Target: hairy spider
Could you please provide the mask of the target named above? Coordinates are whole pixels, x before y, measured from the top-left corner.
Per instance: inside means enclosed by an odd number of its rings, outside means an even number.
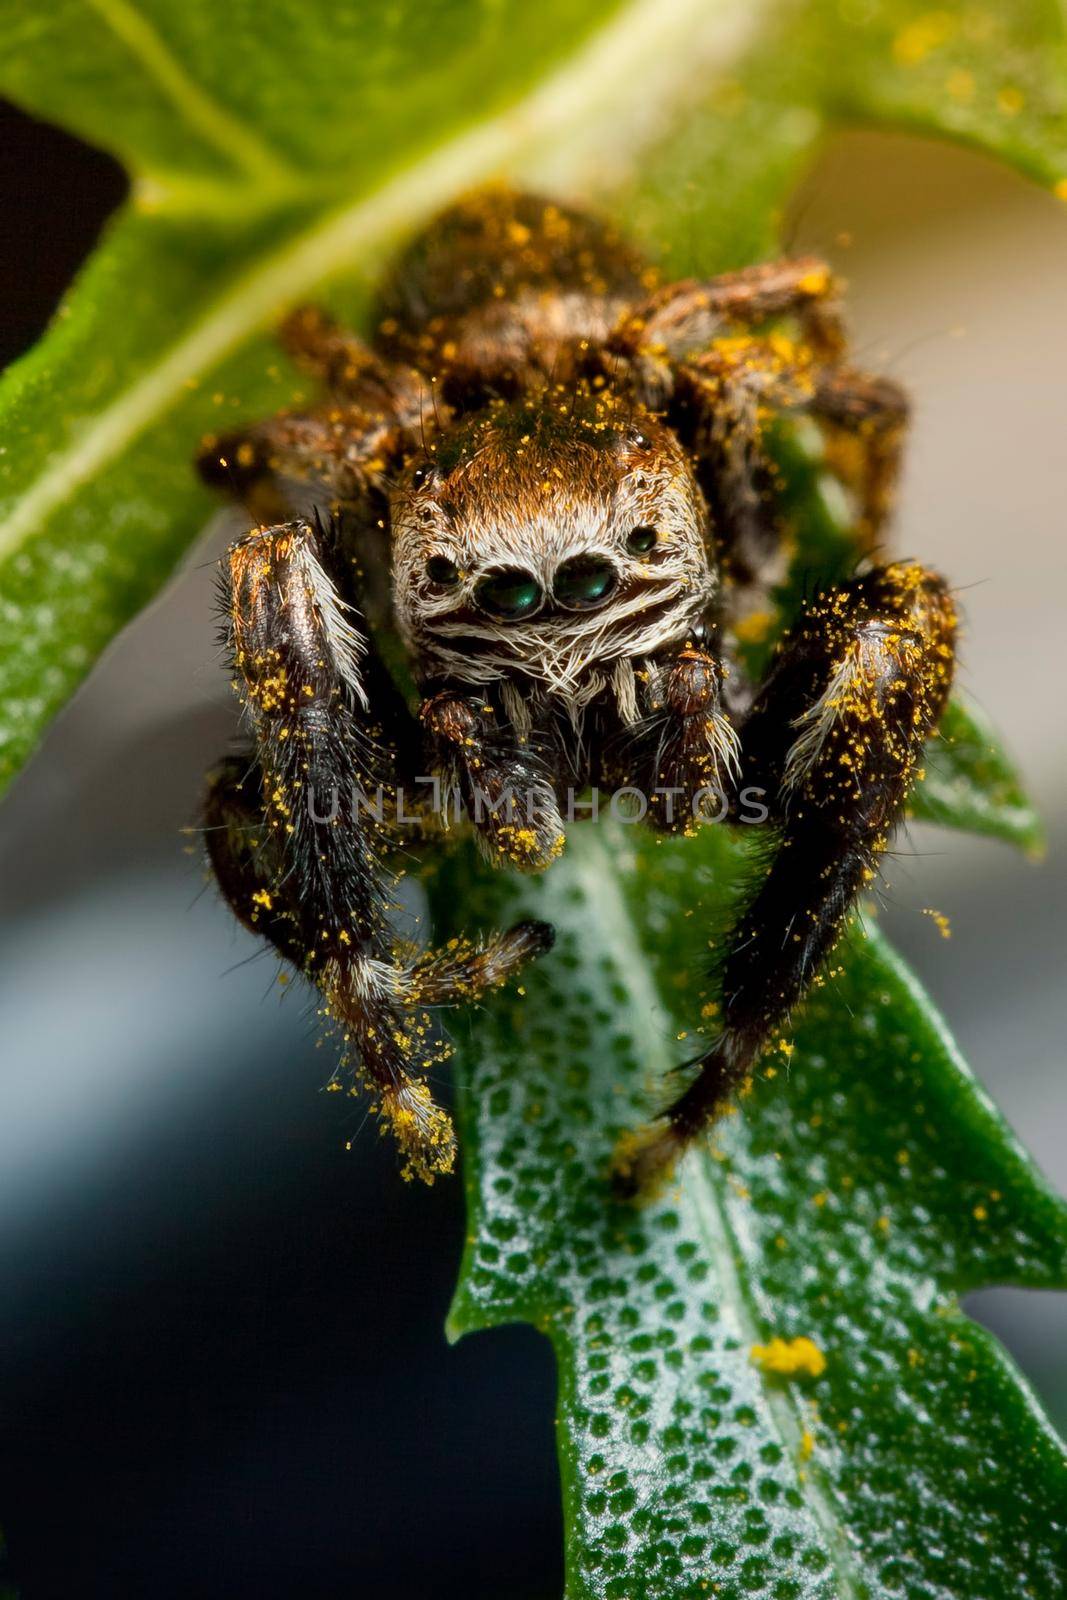
[[[591,785],[640,790],[652,827],[688,832],[721,802],[735,816],[746,788],[759,788],[779,845],[731,940],[722,968],[721,1033],[693,1063],[690,1085],[616,1164],[619,1186],[638,1191],[664,1170],[739,1085],[826,957],[898,820],[952,680],[956,613],[940,578],[913,563],[875,564],[872,552],[891,502],[908,408],[899,388],[848,365],[834,277],[817,259],[784,260],[699,281],[658,284],[655,273],[603,222],[536,196],[488,189],[447,211],[402,255],[383,288],[374,343],[367,346],[312,308],[296,311],[281,330],[285,347],[325,385],[322,403],[204,443],[199,465],[206,481],[234,491],[261,525],[232,545],[222,566],[227,645],[255,748],[213,772],[204,809],[212,865],[233,911],[313,981],[400,1146],[407,1172],[429,1180],[454,1164],[453,1128],[429,1095],[425,1072],[442,1051],[424,1008],[474,998],[551,944],[551,928],[530,921],[475,944],[412,953],[399,946],[389,918],[401,814],[432,831],[456,794],[489,862],[533,872],[546,868],[564,849],[564,797]],[[858,575],[808,601],[760,685],[748,685],[730,652],[734,628],[766,598],[783,540],[764,434],[777,415],[810,415],[827,435],[827,461],[854,498]],[[371,641],[391,632],[402,640],[420,704],[414,716]]]

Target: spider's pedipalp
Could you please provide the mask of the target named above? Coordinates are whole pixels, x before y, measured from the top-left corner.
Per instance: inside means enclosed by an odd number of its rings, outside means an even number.
[[[646,816],[651,825],[663,831],[691,833],[701,821],[725,815],[740,772],[738,737],[721,703],[723,676],[721,661],[706,650],[687,644],[665,668],[664,683],[654,710],[630,751],[631,780],[637,780],[648,801]]]
[[[428,761],[439,781],[443,803],[456,793],[461,797],[482,853],[494,865],[508,865],[521,871],[542,872],[563,851],[565,835],[555,789],[531,745],[521,745],[508,725],[501,726],[492,703],[483,696],[442,693],[424,702],[420,713],[427,735]]]

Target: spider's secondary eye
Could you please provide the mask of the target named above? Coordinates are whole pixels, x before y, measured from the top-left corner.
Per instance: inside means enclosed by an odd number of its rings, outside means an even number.
[[[432,556],[426,564],[426,574],[433,583],[448,586],[452,586],[459,582],[459,572],[455,564],[446,557],[438,556]]]
[[[534,613],[540,606],[543,597],[541,588],[533,575],[519,569],[510,569],[486,576],[476,588],[476,599],[482,609],[497,617],[508,620],[518,620]]]
[[[657,531],[654,527],[641,525],[632,529],[627,538],[627,548],[633,555],[646,555],[654,548],[658,539]]]
[[[411,480],[412,486],[416,489],[420,488],[428,481],[434,470],[431,464],[423,463],[416,467],[412,474]]]

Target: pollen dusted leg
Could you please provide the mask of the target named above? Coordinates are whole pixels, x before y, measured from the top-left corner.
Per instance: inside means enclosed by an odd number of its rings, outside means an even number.
[[[434,1062],[430,1020],[407,1004],[388,920],[393,881],[382,866],[389,845],[382,829],[366,812],[348,813],[353,784],[368,795],[386,780],[377,763],[388,759],[373,735],[366,709],[363,668],[370,646],[354,615],[341,601],[325,564],[329,558],[321,531],[297,521],[250,535],[230,548],[224,583],[233,669],[254,736],[262,783],[259,811],[250,819],[264,839],[258,856],[233,847],[233,821],[247,806],[247,783],[235,789],[232,772],[208,795],[211,814],[216,820],[215,852],[221,885],[242,919],[262,931],[319,986],[330,1014],[379,1097],[380,1109],[397,1136],[409,1172],[427,1179],[452,1169],[456,1144],[449,1118],[433,1102],[421,1074]],[[258,912],[271,913],[271,924],[259,923]]]
[[[941,580],[918,566],[899,564],[878,569],[814,601],[784,641],[742,733],[746,778],[765,787],[782,840],[772,865],[734,932],[722,975],[722,1035],[695,1063],[696,1078],[663,1117],[617,1159],[616,1182],[622,1193],[638,1193],[664,1172],[742,1083],[760,1052],[787,1020],[834,944],[858,896],[871,880],[918,771],[925,741],[935,728],[952,685],[956,612]]]
[[[535,872],[543,870],[562,853],[565,837],[556,795],[529,747],[520,746],[507,723],[484,695],[443,692],[425,701],[420,713],[428,736],[430,764],[442,783],[442,807],[447,815],[450,797],[458,791],[477,838],[479,847],[491,864]]]
[[[638,777],[626,779],[635,782],[648,797],[647,819],[651,825],[666,832],[691,832],[703,816],[721,816],[733,790],[739,767],[739,739],[719,704],[723,672],[718,659],[704,651],[687,645],[667,670],[662,695],[662,707],[656,707],[642,741]]]
[[[728,329],[747,329],[774,318],[792,315],[799,317],[812,351],[825,360],[838,359],[845,343],[839,312],[841,285],[826,264],[814,256],[758,264],[705,281],[685,280],[663,286],[625,318],[611,338],[610,347],[621,355],[635,355],[643,350],[677,358],[694,351]]]
[[[775,472],[764,445],[768,416],[804,412],[817,421],[826,438],[826,464],[855,499],[854,533],[859,550],[870,552],[884,529],[896,491],[909,412],[906,396],[894,382],[843,366],[820,366],[808,347],[773,337],[714,341],[708,349],[679,364],[675,372],[672,420],[701,465],[700,480],[711,500],[717,535],[729,561],[735,586],[773,579],[774,554],[783,532],[773,512]]]

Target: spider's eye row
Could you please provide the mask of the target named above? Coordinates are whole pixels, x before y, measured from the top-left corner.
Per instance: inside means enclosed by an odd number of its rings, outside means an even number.
[[[426,565],[426,574],[433,583],[445,586],[453,586],[459,582],[459,570],[452,561],[445,557],[438,555],[430,558]]]
[[[520,569],[508,569],[489,575],[479,582],[476,589],[476,599],[480,608],[492,615],[505,620],[519,620],[532,614],[540,607],[543,597],[541,586],[533,575]]]
[[[657,530],[652,526],[640,525],[633,528],[628,535],[626,543],[630,553],[640,556],[647,555],[655,546],[658,540]]]

